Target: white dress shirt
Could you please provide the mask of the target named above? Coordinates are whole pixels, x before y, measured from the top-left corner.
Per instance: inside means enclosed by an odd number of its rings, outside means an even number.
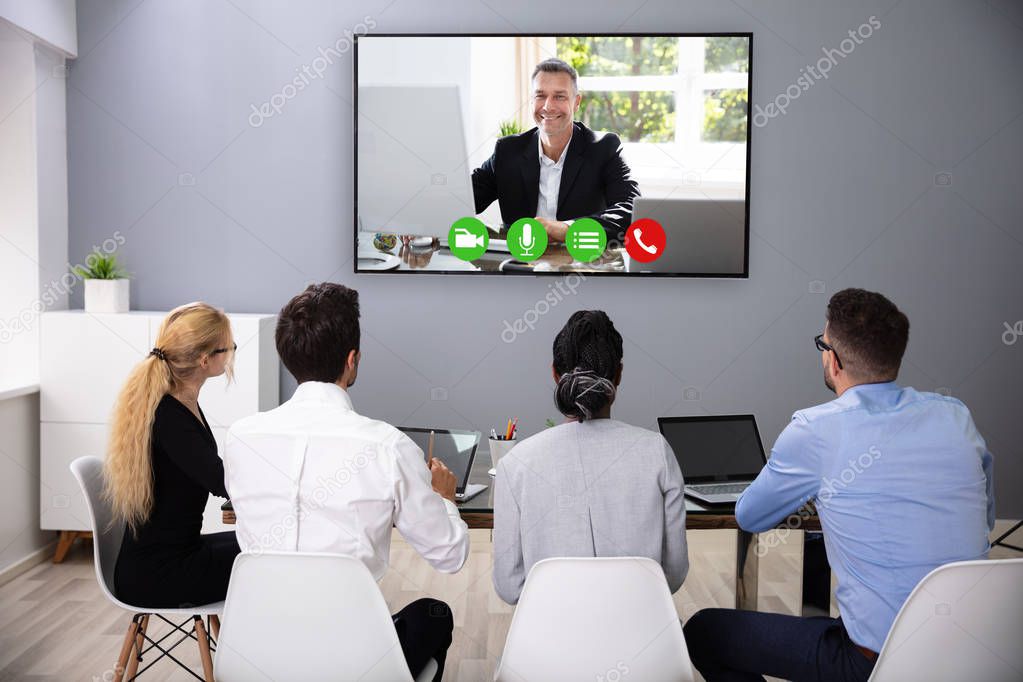
[[[551,159],[545,155],[539,133],[537,133],[540,165],[540,172],[538,202],[536,216],[556,220],[562,173],[568,149],[571,143],[571,136],[557,162]]]
[[[237,517],[236,537],[243,552],[279,551],[334,552],[358,557],[379,581],[388,567],[392,525],[435,569],[449,574],[460,570],[469,553],[468,529],[454,504],[438,495],[433,488],[423,452],[412,440],[391,425],[355,413],[348,393],[334,383],[306,382],[299,385],[293,397],[276,409],[244,418],[229,428],[224,455],[226,485]]]

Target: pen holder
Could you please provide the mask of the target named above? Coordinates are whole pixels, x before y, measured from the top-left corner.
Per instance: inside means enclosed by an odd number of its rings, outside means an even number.
[[[489,438],[489,442],[492,467],[496,470],[499,460],[512,449],[517,442],[515,438],[510,440]]]

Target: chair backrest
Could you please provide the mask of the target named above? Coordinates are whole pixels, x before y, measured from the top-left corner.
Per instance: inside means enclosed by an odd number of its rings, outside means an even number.
[[[268,553],[242,553],[236,558],[231,575],[214,665],[215,678],[222,682],[258,680],[344,680],[387,681],[412,679],[385,601],[373,577],[362,562],[346,555],[292,552]]]
[[[536,563],[530,570],[512,621],[502,657],[494,678],[501,682],[544,680],[575,680],[615,682],[620,679],[689,681],[693,675],[680,621],[661,566],[648,558],[551,558]]]
[[[114,595],[114,568],[123,538],[124,524],[112,524],[113,514],[111,507],[102,496],[103,484],[103,460],[94,456],[76,458],[70,465],[70,469],[77,480],[83,492],[89,513],[93,533],[94,561],[97,578],[101,588],[108,598],[119,605],[123,605]]]
[[[1023,558],[1017,559],[965,561],[947,564],[935,569],[922,579],[907,599],[897,616],[883,646],[870,679],[875,682],[915,679],[934,681],[970,680],[976,682],[1023,679],[1023,573]]]

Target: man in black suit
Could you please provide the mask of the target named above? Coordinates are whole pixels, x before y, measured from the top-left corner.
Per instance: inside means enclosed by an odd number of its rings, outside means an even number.
[[[539,63],[532,74],[534,128],[524,133],[500,138],[491,157],[472,173],[476,214],[481,213],[497,198],[503,222],[508,225],[523,217],[534,217],[542,223],[551,240],[563,242],[570,222],[581,217],[595,218],[605,229],[609,241],[623,242],[625,230],[631,222],[633,200],[639,195],[638,183],[630,178],[630,170],[622,157],[622,144],[615,133],[593,131],[573,118],[581,102],[575,69],[563,61],[551,58]]]

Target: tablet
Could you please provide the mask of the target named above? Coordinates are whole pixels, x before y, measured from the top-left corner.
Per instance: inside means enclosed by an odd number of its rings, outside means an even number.
[[[433,455],[447,466],[456,477],[456,499],[461,502],[482,491],[486,486],[469,485],[469,479],[473,463],[481,436],[479,432],[460,430],[412,427],[400,427],[398,428],[422,449],[424,456],[428,456],[429,450],[430,432],[434,434]]]

